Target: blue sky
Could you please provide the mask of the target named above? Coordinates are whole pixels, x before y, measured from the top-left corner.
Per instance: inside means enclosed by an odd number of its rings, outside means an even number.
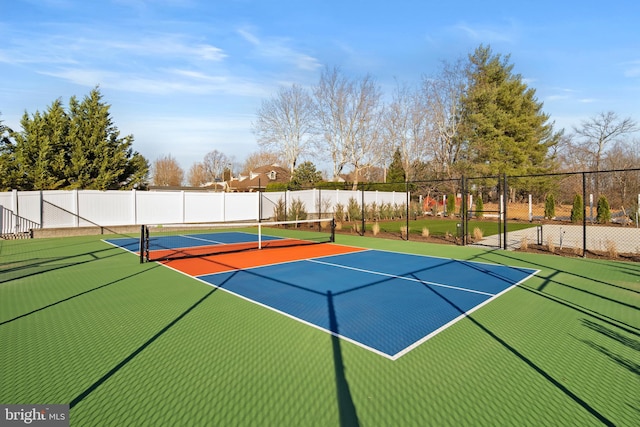
[[[510,54],[514,69],[536,93],[558,128],[567,129],[605,110],[640,121],[640,32],[638,25],[640,3],[634,0],[608,2],[585,0],[580,2],[548,1],[458,1],[454,2],[353,0],[258,1],[248,0],[4,0],[0,14],[0,114],[4,124],[17,130],[23,112],[43,111],[58,97],[66,104],[71,96],[84,97],[98,84],[120,133],[135,136],[134,148],[151,161],[170,153],[185,170],[214,148],[242,163],[246,155],[259,149],[250,127],[262,100],[270,98],[280,86],[296,83],[306,86],[316,84],[323,66],[338,66],[351,77],[371,74],[389,96],[396,81],[417,84],[422,76],[436,73],[442,60],[453,61],[472,52],[479,44],[490,45],[494,53]]]

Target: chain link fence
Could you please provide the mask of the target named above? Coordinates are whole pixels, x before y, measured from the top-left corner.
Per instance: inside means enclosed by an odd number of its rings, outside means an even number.
[[[363,192],[330,208],[338,221],[347,224],[347,230],[352,233],[376,235],[380,229],[388,236],[411,240],[436,241],[460,245],[471,245],[492,248],[552,253],[566,256],[599,257],[640,261],[640,168],[633,169],[535,175],[466,177],[459,179],[420,181],[390,184],[366,183],[359,186],[362,190],[406,191],[406,203],[399,198],[394,204],[378,203],[370,197],[372,193]],[[438,237],[428,230],[445,230]],[[399,228],[395,228],[388,223],[399,223]]]

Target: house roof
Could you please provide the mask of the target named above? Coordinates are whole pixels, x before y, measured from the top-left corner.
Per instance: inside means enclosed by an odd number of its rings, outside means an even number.
[[[285,169],[278,165],[269,165],[256,168],[247,175],[240,174],[239,176],[232,178],[229,182],[229,191],[255,191],[266,188],[267,184],[275,182],[289,182],[291,176],[288,170]]]

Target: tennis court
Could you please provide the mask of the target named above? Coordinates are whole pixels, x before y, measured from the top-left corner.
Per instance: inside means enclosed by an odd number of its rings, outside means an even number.
[[[283,245],[292,229],[263,234],[264,249],[242,247],[254,243],[256,237],[234,231],[177,241],[155,240],[159,262],[139,263],[140,238],[91,236],[1,242],[0,337],[1,403],[69,403],[71,425],[631,425],[640,420],[640,315],[640,266],[630,263],[579,259],[339,235],[334,243]],[[237,250],[201,250],[212,243],[241,247]]]

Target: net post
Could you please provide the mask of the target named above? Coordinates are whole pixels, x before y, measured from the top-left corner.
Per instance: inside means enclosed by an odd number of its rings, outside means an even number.
[[[141,224],[140,235],[139,248],[139,252],[140,264],[144,263],[145,255],[145,226]]]
[[[262,224],[260,223],[258,223],[258,249],[262,249]]]
[[[330,229],[331,227],[330,236],[330,242],[333,243],[335,242],[335,233],[336,225],[335,218],[332,218],[331,220]]]
[[[150,242],[149,227],[145,226],[144,227],[144,231],[145,253],[146,261],[149,262],[150,260]]]

